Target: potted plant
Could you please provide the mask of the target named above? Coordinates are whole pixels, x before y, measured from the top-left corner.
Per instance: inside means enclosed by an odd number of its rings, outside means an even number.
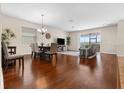
[[[71,45],[70,44],[70,39],[71,39],[68,35],[66,38],[66,42],[67,46]],[[67,48],[68,51],[68,47]]]
[[[84,46],[86,47],[84,48],[89,48],[90,45],[88,44]]]
[[[66,39],[67,39],[67,45],[70,45],[70,37],[68,35]]]
[[[11,31],[9,30],[11,29],[4,29],[6,30],[2,32],[2,41],[6,42],[7,46],[8,44],[9,46],[10,42],[9,43],[10,39],[15,38],[15,34]]]

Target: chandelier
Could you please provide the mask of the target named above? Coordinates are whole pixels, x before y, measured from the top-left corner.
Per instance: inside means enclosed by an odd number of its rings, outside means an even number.
[[[37,29],[37,31],[41,33],[42,35],[46,33],[44,32],[47,32],[47,28],[46,27],[43,23],[43,19],[44,15],[42,13],[41,17],[42,15],[42,27],[41,25],[42,28],[41,29]]]

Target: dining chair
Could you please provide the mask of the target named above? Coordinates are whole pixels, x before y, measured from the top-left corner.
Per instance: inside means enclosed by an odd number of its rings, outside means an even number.
[[[95,57],[97,53],[98,48],[97,44],[92,44],[89,50],[88,51],[88,58],[91,59]]]
[[[31,57],[34,56],[35,51],[34,47],[34,43],[32,43],[30,44],[31,50]]]
[[[8,48],[5,42],[0,43],[2,44],[2,47],[4,59],[4,64],[5,72],[7,72],[8,66],[10,63],[18,62],[15,60],[19,60],[19,68],[22,62],[22,71],[24,68],[24,55],[19,55],[15,54],[11,55],[8,53]]]
[[[94,43],[90,45],[89,48],[81,48],[79,49],[80,53],[80,58],[85,58],[83,57],[91,59],[95,57],[97,53],[98,51],[99,53],[99,45]]]
[[[34,54],[34,58],[37,58],[35,57],[40,56],[41,58],[41,56],[43,52],[44,51],[39,50],[38,43],[33,43],[33,47],[34,51],[33,50]]]
[[[57,44],[55,43],[51,43],[50,51],[45,52],[45,54],[49,55],[50,62],[54,54],[56,57],[56,61],[57,59]]]

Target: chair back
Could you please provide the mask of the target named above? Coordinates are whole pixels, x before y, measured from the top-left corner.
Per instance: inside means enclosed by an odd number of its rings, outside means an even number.
[[[97,46],[97,47],[96,51],[99,52],[100,52],[100,44],[95,45]]]
[[[51,45],[50,52],[53,53],[57,53],[57,44],[55,43],[51,43]]]
[[[38,43],[34,43],[34,50],[35,52],[39,51]]]
[[[9,57],[8,48],[5,42],[1,41],[3,42],[1,42],[4,55],[4,58],[7,59],[8,55]]]
[[[34,47],[34,43],[31,43],[30,45],[32,53],[33,52],[35,51]]]
[[[95,54],[97,51],[97,45],[96,44],[92,44],[91,47],[92,54]]]

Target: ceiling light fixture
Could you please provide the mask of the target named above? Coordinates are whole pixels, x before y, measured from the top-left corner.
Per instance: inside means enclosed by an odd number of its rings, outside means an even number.
[[[44,32],[47,32],[47,28],[46,27],[43,23],[43,19],[44,15],[42,13],[41,17],[42,15],[42,28],[41,29],[37,29],[37,31],[41,33],[42,35],[46,33]]]

